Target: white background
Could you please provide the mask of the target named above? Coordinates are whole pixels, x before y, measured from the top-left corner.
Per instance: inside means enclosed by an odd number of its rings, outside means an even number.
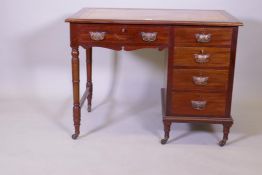
[[[0,13],[1,19],[0,38],[0,135],[2,140],[0,144],[0,174],[21,174],[21,168],[28,174],[69,174],[73,172],[86,175],[89,170],[94,174],[161,174],[172,174],[179,170],[181,174],[211,173],[200,169],[212,170],[214,174],[248,174],[257,174],[262,170],[257,163],[262,161],[261,156],[261,121],[262,97],[261,93],[262,85],[261,77],[262,73],[262,14],[261,10],[262,4],[261,0],[186,0],[182,1],[174,0],[146,0],[142,1],[134,0],[66,0],[46,1],[26,0],[21,1],[13,0],[1,0]],[[160,88],[163,87],[165,50],[161,52],[151,49],[147,49],[130,52],[115,52],[110,50],[98,48],[94,48],[93,72],[94,94],[94,112],[90,114],[83,112],[83,116],[89,116],[93,119],[82,119],[82,132],[83,136],[76,144],[69,137],[72,132],[71,104],[72,100],[71,69],[71,60],[69,42],[69,25],[63,20],[83,7],[143,8],[196,9],[221,9],[227,11],[241,20],[245,26],[240,27],[237,54],[233,97],[232,114],[235,119],[235,124],[232,130],[232,143],[222,150],[214,144],[218,141],[212,136],[216,130],[219,138],[221,128],[211,127],[211,131],[202,126],[198,129],[190,128],[197,133],[183,138],[183,133],[188,130],[187,125],[179,124],[177,130],[173,132],[173,137],[179,138],[164,147],[159,146],[158,142],[162,134],[162,127],[160,115]],[[84,89],[86,78],[85,74],[84,53],[81,49],[81,89]]]

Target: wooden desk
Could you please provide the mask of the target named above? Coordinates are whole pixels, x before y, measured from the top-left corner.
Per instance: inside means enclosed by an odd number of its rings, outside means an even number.
[[[92,47],[100,47],[109,48],[115,50],[124,50],[129,51],[144,48],[149,48],[168,49],[168,62],[166,87],[162,91],[162,106],[165,137],[161,141],[162,145],[168,141],[171,123],[174,122],[199,122],[223,125],[223,139],[219,142],[220,146],[224,146],[228,138],[229,130],[233,123],[233,120],[230,114],[233,84],[235,59],[237,42],[238,26],[243,25],[238,20],[224,11],[198,10],[170,10],[148,9],[91,9],[85,8],[72,16],[65,20],[70,23],[70,34],[72,54],[73,98],[74,96],[73,113],[75,132],[71,138],[76,139],[80,133],[81,108],[86,98],[88,103],[88,111],[91,112],[92,89],[93,91],[92,78]],[[79,45],[86,49],[86,56],[87,76],[86,91],[80,101],[79,86]]]

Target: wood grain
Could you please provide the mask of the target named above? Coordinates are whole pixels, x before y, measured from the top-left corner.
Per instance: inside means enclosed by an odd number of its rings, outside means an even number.
[[[177,47],[180,46],[191,46],[198,47],[215,46],[231,47],[232,33],[232,28],[228,27],[223,27],[225,28],[219,27],[175,27],[175,44]],[[211,41],[206,43],[201,43],[197,42],[195,35],[196,34],[200,34],[202,33],[207,34],[211,34]]]
[[[223,92],[227,90],[228,84],[227,85],[228,79],[228,70],[223,70],[203,69],[173,69],[173,72],[172,89],[177,90],[184,91],[192,90],[211,91],[217,91]],[[194,76],[201,76],[208,77],[208,81],[206,85],[198,85],[194,84],[192,78]]]
[[[174,66],[193,67],[202,68],[206,68],[210,67],[215,68],[228,68],[230,63],[230,48],[226,48],[208,47],[175,47],[174,56]],[[195,61],[194,54],[201,54],[202,50],[205,54],[209,54],[211,58],[208,58],[208,62],[204,63],[198,63]]]
[[[186,10],[180,9],[182,10],[176,9],[133,9],[123,8],[119,9],[115,8],[84,8],[78,12],[70,17],[66,19],[66,22],[77,23],[106,23],[129,24],[164,24],[187,25],[191,25],[228,26],[239,26],[243,24],[234,17],[226,12],[222,10]]]
[[[203,93],[183,92],[173,92],[172,95],[172,114],[175,115],[187,115],[206,116],[210,116],[208,117],[216,116],[225,117],[226,99],[226,95],[223,93]],[[191,101],[192,100],[206,100],[207,102],[206,108],[202,110],[197,110],[192,108]]]
[[[169,27],[148,26],[142,25],[144,26],[132,25],[118,25],[110,24],[112,25],[102,24],[73,24],[75,29],[76,28],[78,29],[78,33],[77,38],[78,42],[82,44],[94,44],[92,45],[101,44],[114,44],[131,45],[129,44],[136,45],[134,44],[143,45],[167,45],[168,43],[168,39]],[[142,39],[141,32],[157,32],[157,36],[156,40],[151,42],[147,42]],[[90,32],[105,32],[105,37],[103,40],[99,41],[95,41],[91,39],[89,31]]]

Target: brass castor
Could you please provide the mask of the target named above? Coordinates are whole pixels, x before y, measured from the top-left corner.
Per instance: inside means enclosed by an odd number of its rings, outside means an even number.
[[[165,138],[161,140],[161,144],[163,145],[167,143],[168,139],[169,138]]]
[[[91,112],[91,105],[88,105],[88,109],[87,107],[88,112]]]
[[[223,147],[226,143],[228,141],[224,139],[219,142],[219,146]]]
[[[73,140],[76,140],[78,138],[79,134],[73,134],[72,137]]]

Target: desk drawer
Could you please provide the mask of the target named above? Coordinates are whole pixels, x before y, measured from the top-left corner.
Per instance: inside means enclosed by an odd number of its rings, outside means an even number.
[[[191,90],[212,91],[225,91],[227,90],[228,80],[228,70],[220,70],[200,69],[173,69],[173,77],[172,86],[174,90]]]
[[[174,66],[185,66],[204,67],[229,67],[230,61],[230,48],[226,48],[206,47],[177,47],[175,48],[174,59]]]
[[[122,32],[122,30],[124,27],[125,26],[117,25],[107,25],[101,24],[97,25],[93,24],[78,24],[79,30],[78,37],[78,41],[81,43],[107,43],[109,44],[122,42],[125,43],[132,40],[132,38],[128,35],[126,33]]]
[[[135,25],[133,26],[129,26],[127,29],[127,33],[132,36],[132,42],[144,45],[168,45],[168,43],[169,27],[162,27],[148,26],[142,25],[144,26]]]
[[[168,41],[169,27],[158,27],[143,25],[123,25],[91,24],[73,24],[77,25],[78,29],[77,38],[79,43],[83,43],[104,44],[129,44],[136,45],[134,44],[143,45],[168,45]]]
[[[182,92],[174,92],[172,93],[171,102],[171,112],[175,115],[191,115],[212,116],[221,116],[221,117],[225,116],[226,102],[226,98],[225,94],[221,93],[202,93]]]
[[[228,27],[177,27],[173,30],[175,30],[175,42],[176,46],[198,46],[202,47],[207,46],[221,46],[230,47],[232,38],[232,28]]]

